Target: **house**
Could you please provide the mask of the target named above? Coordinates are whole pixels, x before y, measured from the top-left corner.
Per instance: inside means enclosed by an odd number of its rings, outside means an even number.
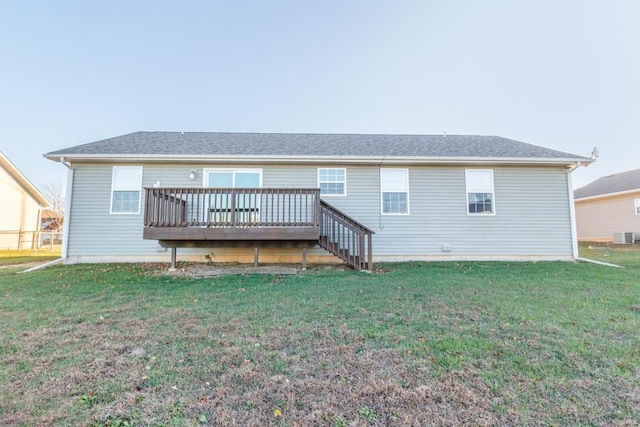
[[[592,159],[494,136],[235,133],[192,132],[137,132],[48,153],[44,156],[69,167],[64,252],[66,263],[124,261],[175,261],[178,247],[181,259],[250,262],[324,262],[336,256],[357,268],[368,269],[373,261],[437,260],[571,260],[577,256],[570,171],[579,166],[591,163]]]
[[[640,234],[640,169],[637,169],[602,177],[581,188],[574,190],[577,231],[578,239],[582,241],[592,241],[626,243],[633,243],[635,236]]]
[[[49,202],[46,198],[16,167],[4,154],[0,151],[0,198],[2,202],[0,206],[0,249],[7,250],[32,249],[37,243],[37,232],[49,206]]]

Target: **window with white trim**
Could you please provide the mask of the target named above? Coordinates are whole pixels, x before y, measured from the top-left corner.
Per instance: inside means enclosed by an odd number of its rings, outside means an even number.
[[[635,207],[635,211],[636,215],[640,215],[640,198],[634,200]]]
[[[334,196],[346,196],[346,168],[318,168],[318,185],[321,195]]]
[[[214,188],[260,188],[262,185],[262,169],[204,169],[204,186]]]
[[[382,214],[387,215],[409,215],[409,178],[408,169],[395,169],[385,168],[380,170],[381,198]]]
[[[495,215],[495,210],[493,175],[493,170],[489,169],[466,169],[466,188],[468,212],[469,215]]]
[[[209,214],[212,219],[216,221],[231,221],[230,212],[233,205],[237,211],[235,220],[240,221],[259,221],[261,201],[261,196],[256,193],[246,192],[242,193],[233,195],[228,193],[216,194],[212,194],[209,200]],[[204,187],[215,188],[262,188],[262,169],[204,169]]]
[[[110,214],[140,214],[141,193],[143,166],[113,166],[112,175],[111,203]]]

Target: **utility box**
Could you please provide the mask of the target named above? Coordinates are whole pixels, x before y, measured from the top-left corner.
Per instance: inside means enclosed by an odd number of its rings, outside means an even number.
[[[633,244],[634,242],[634,233],[632,232],[617,232],[619,233],[614,232],[613,235],[613,243],[616,244]]]

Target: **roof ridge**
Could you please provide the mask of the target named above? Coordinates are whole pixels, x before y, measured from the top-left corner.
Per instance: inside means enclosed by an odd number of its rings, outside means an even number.
[[[413,133],[374,133],[330,132],[258,132],[254,131],[250,132],[238,131],[172,131],[158,130],[154,131],[142,130],[120,135],[123,136],[138,133],[145,133],[149,134],[153,133],[188,134],[225,134],[248,135],[308,135],[331,136],[409,136],[418,137],[422,136],[435,137],[442,136],[443,138],[450,137],[489,137],[507,139],[511,139],[495,135],[475,134],[439,134],[433,133],[429,134]]]

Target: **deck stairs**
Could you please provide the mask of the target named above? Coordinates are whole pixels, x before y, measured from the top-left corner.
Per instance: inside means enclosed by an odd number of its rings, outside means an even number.
[[[320,231],[319,244],[321,247],[342,260],[350,266],[357,270],[370,270],[372,266],[372,239],[373,231],[359,222],[323,200],[320,200]]]

